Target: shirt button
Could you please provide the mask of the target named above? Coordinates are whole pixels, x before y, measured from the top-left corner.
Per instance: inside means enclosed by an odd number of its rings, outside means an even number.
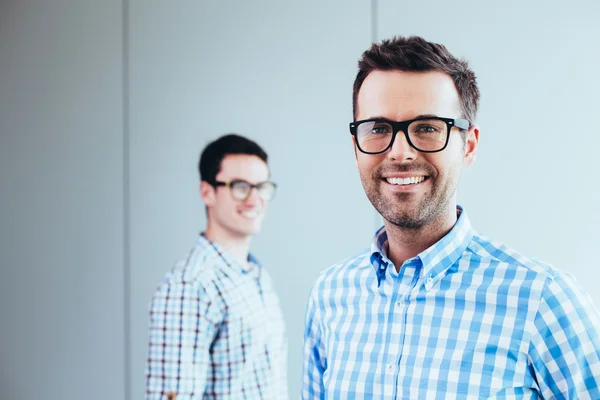
[[[404,304],[403,300],[398,300],[396,303],[397,306],[402,306]]]
[[[433,279],[431,275],[426,279],[425,283],[425,287],[428,292],[432,287],[433,285]]]
[[[387,371],[389,372],[393,372],[395,368],[394,363],[391,362],[387,364]]]

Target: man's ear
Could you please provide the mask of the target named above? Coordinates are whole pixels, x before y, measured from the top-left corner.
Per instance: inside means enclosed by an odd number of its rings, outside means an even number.
[[[201,197],[203,201],[207,207],[210,206],[214,205],[216,198],[215,188],[207,182],[206,181],[202,181],[200,182],[200,186],[199,188]]]
[[[475,161],[478,149],[479,141],[479,135],[480,131],[478,125],[472,125],[466,133],[465,140],[463,166],[467,167],[472,165]]]

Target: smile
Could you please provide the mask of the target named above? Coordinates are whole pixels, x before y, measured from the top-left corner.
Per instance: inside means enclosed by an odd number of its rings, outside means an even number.
[[[241,211],[240,214],[244,217],[251,219],[257,218],[259,214],[258,211]]]
[[[427,179],[427,177],[425,176],[414,176],[410,177],[395,177],[385,178],[384,180],[388,183],[392,185],[403,185],[401,186],[418,184],[420,183]]]

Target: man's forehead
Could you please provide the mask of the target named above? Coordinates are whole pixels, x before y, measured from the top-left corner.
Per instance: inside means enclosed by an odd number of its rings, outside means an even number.
[[[373,71],[365,80],[359,92],[357,104],[358,108],[357,118],[362,119],[374,117],[382,113],[388,113],[396,111],[405,114],[453,114],[442,116],[457,117],[456,113],[460,113],[460,103],[457,91],[452,78],[448,75],[439,71],[416,72],[394,71]]]
[[[225,156],[221,163],[220,169],[218,176],[222,177],[242,179],[247,179],[247,180],[259,178],[263,176],[268,177],[269,171],[267,164],[257,156],[241,154],[242,155],[237,154],[235,155],[229,155]]]

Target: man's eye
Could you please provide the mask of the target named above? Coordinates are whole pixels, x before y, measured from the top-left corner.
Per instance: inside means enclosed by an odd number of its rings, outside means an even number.
[[[249,186],[250,185],[246,182],[238,181],[239,182],[234,182],[231,184],[232,188],[236,189],[243,190],[247,189]]]
[[[371,129],[371,133],[374,134],[384,134],[389,133],[390,130],[389,126],[382,125],[378,126],[376,125]]]
[[[439,133],[440,131],[437,127],[429,125],[420,125],[416,130],[416,132],[421,133]]]

